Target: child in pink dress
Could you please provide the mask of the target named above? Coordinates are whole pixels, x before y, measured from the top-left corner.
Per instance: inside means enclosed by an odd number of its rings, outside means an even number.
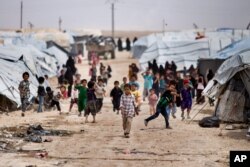
[[[155,94],[155,90],[154,89],[150,89],[150,94],[148,97],[149,104],[148,102],[150,109],[150,115],[153,115],[156,111],[156,106],[158,99],[157,95]]]

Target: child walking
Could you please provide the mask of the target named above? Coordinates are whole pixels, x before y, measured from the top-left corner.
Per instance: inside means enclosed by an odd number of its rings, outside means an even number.
[[[192,104],[192,89],[191,89],[189,80],[184,80],[183,83],[184,83],[184,87],[181,91],[181,109],[182,113],[181,116],[183,121],[185,119],[184,114],[184,112],[187,108],[187,119],[190,119],[190,115],[189,115],[191,110]]]
[[[39,77],[38,80],[39,84],[37,94],[38,92],[38,98],[39,102],[38,111],[37,111],[38,113],[43,111],[44,98],[46,94],[45,89],[43,84],[44,84],[45,79],[43,77]]]
[[[120,107],[120,103],[121,97],[123,93],[122,89],[120,88],[119,87],[119,81],[115,81],[114,84],[114,88],[111,90],[110,95],[112,101],[113,107],[113,109],[114,113],[117,109],[117,114],[119,114]]]
[[[135,115],[135,99],[133,95],[131,94],[130,89],[130,85],[126,84],[124,87],[124,93],[121,97],[120,108],[122,116],[123,122],[123,126],[124,134],[125,138],[129,138],[129,136],[131,128],[132,120]]]
[[[150,93],[148,97],[148,100],[149,104],[148,102],[150,110],[150,115],[151,115],[155,114],[156,110],[156,106],[158,98],[156,94],[155,93],[154,89],[150,89]]]
[[[76,89],[78,90],[78,108],[79,116],[78,114],[79,118],[81,116],[83,111],[85,110],[87,101],[87,81],[88,80],[84,79],[82,80],[81,81],[81,85],[76,85],[75,88]]]
[[[86,116],[85,122],[88,123],[88,117],[91,112],[92,117],[93,115],[93,119],[92,123],[96,123],[96,115],[97,111],[96,102],[97,98],[96,98],[94,86],[96,84],[92,81],[90,81],[88,82],[87,97],[87,101],[85,113],[85,118]]]
[[[103,81],[102,79],[98,79],[98,83],[96,84],[95,85],[95,93],[97,100],[97,112],[100,112],[103,105],[103,100],[106,92]]]
[[[123,77],[123,82],[120,87],[123,92],[124,90],[124,85],[128,84],[127,83],[127,77]]]
[[[28,79],[29,79],[29,74],[28,72],[24,72],[22,75],[23,79],[23,81],[21,81],[18,88],[20,93],[21,102],[22,106],[22,112],[21,116],[23,117],[25,116],[25,112],[27,108],[27,107],[29,104],[29,100],[28,100],[30,97],[30,88],[29,90],[30,83]]]
[[[78,102],[78,93],[79,95],[77,88],[76,90],[75,86],[71,93],[71,98],[69,110],[70,113],[72,109],[74,104],[76,104],[77,106]]]

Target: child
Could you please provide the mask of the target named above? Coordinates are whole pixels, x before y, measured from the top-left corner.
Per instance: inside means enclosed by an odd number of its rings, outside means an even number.
[[[43,108],[44,98],[46,94],[45,89],[43,85],[45,80],[44,77],[39,77],[38,80],[39,84],[37,94],[38,92],[38,96],[39,102],[38,111],[37,111],[38,113],[43,111]]]
[[[78,90],[74,87],[71,93],[71,99],[70,103],[69,112],[71,112],[71,110],[74,104],[78,104]]]
[[[114,88],[111,90],[110,95],[112,101],[113,107],[113,108],[114,113],[117,109],[117,114],[119,114],[120,106],[120,99],[123,93],[122,89],[120,88],[119,87],[119,81],[115,81],[114,84]]]
[[[29,85],[30,87],[30,83],[28,79],[29,79],[29,74],[28,72],[24,72],[22,75],[23,79],[23,81],[21,81],[18,88],[20,93],[21,102],[22,106],[22,112],[21,116],[23,117],[26,115],[24,114],[26,110],[28,105],[29,105],[30,92]]]
[[[96,123],[96,118],[95,120],[97,110],[96,103],[95,89],[94,88],[95,83],[93,81],[89,81],[88,83],[87,96],[87,102],[86,106],[85,115],[86,119],[85,122],[88,123],[88,117],[90,113],[92,114],[93,118],[93,119],[92,123]]]
[[[60,85],[60,90],[62,97],[62,99],[67,99],[68,98],[68,94],[65,86],[63,84],[61,87]]]
[[[124,136],[127,138],[129,138],[129,136],[131,128],[132,120],[135,115],[135,106],[134,108],[135,103],[135,99],[133,95],[131,94],[130,89],[130,85],[126,84],[125,86],[124,84],[124,93],[121,97],[120,105],[121,115],[122,113],[123,124]]]
[[[124,92],[124,85],[127,84],[127,77],[123,77],[123,82],[120,87],[123,92]]]
[[[166,82],[163,74],[160,78],[159,84],[159,88],[160,94],[161,95],[165,92],[166,88]]]
[[[77,116],[81,116],[82,115],[82,111],[84,111],[86,106],[87,100],[87,81],[88,80],[84,79],[82,81],[81,79],[81,84],[83,85],[76,85],[75,88],[76,89],[78,90],[78,107],[79,115]]]
[[[168,89],[161,95],[160,99],[157,104],[156,109],[156,110],[155,114],[151,116],[144,120],[144,123],[146,127],[148,123],[148,122],[158,117],[160,113],[161,115],[162,113],[162,117],[163,116],[165,120],[166,126],[167,129],[171,129],[171,127],[169,125],[169,117],[166,111],[166,109],[169,105],[170,107],[173,100],[173,95],[176,94],[172,91],[175,90],[175,85],[172,83],[170,83]]]
[[[190,119],[190,115],[189,115],[191,110],[192,104],[192,91],[191,89],[189,80],[184,80],[183,83],[184,83],[184,87],[181,91],[181,109],[182,113],[181,116],[183,121],[185,119],[184,114],[185,109],[187,109],[187,118]]]
[[[53,96],[50,106],[50,108],[53,108],[56,104],[57,109],[59,112],[60,115],[61,113],[61,111],[60,102],[59,102],[62,97],[62,94],[59,92],[55,92],[54,94],[53,92]]]
[[[202,94],[202,93],[204,89],[204,82],[202,77],[199,77],[198,82],[197,88],[197,92],[196,103],[198,104],[202,103],[201,104],[205,102],[205,98]]]
[[[149,104],[150,110],[150,115],[151,115],[155,114],[156,110],[156,106],[158,98],[156,94],[155,93],[154,89],[150,89],[150,93],[148,97]]]
[[[134,82],[131,86],[131,94],[134,95],[136,104],[136,112],[139,112],[140,111],[141,101],[141,94],[137,88],[135,83]]]
[[[52,101],[53,97],[53,92],[50,87],[46,87],[46,94],[44,100],[45,109],[50,109],[50,105]]]
[[[105,90],[104,84],[102,79],[98,79],[98,82],[95,86],[95,93],[97,100],[97,112],[100,112],[103,105],[103,99],[105,95],[106,91]]]
[[[89,71],[89,76],[91,76],[91,80],[90,78],[91,81],[96,81],[97,73],[97,71],[96,64],[92,64],[92,66]]]
[[[145,99],[149,94],[149,90],[153,89],[152,88],[153,82],[153,78],[151,74],[150,75],[150,70],[148,70],[144,73],[142,73],[142,75],[144,79],[144,84],[143,97],[143,101],[145,101]]]

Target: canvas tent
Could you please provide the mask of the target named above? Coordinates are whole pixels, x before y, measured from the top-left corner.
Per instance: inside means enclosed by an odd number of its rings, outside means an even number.
[[[165,64],[166,61],[170,62],[172,61],[176,62],[178,71],[182,71],[184,66],[188,69],[192,64],[195,68],[199,59],[204,58],[213,58],[212,56],[225,47],[236,41],[246,38],[250,36],[250,30],[221,29],[219,30],[191,30],[176,32],[169,32],[154,34],[144,37],[138,39],[134,44],[132,51],[133,57],[137,58],[143,70],[147,69],[147,62],[150,61],[156,60],[158,65]],[[197,32],[201,31],[205,33],[205,38],[200,39],[196,41]]]
[[[212,81],[209,82],[203,93],[207,96],[211,98],[218,98],[218,100],[215,111],[215,115],[219,117],[221,120],[231,122],[243,122],[247,121],[247,116],[250,111],[250,50],[248,50],[236,55],[233,55],[222,64],[215,75]]]

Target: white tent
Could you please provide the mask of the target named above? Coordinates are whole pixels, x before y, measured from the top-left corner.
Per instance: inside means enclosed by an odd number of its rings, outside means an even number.
[[[196,68],[198,59],[203,58],[212,58],[212,56],[225,47],[236,41],[246,38],[250,36],[250,30],[220,29],[218,30],[192,30],[177,32],[167,32],[160,34],[152,34],[148,36],[140,38],[136,41],[133,47],[132,51],[133,57],[139,59],[140,65],[144,70],[147,66],[147,62],[156,59],[158,64],[165,64],[166,61],[172,61],[176,62],[177,66],[177,70],[182,70],[185,65],[187,69],[192,65]],[[197,33],[202,31],[206,37],[198,40],[195,40]]]

